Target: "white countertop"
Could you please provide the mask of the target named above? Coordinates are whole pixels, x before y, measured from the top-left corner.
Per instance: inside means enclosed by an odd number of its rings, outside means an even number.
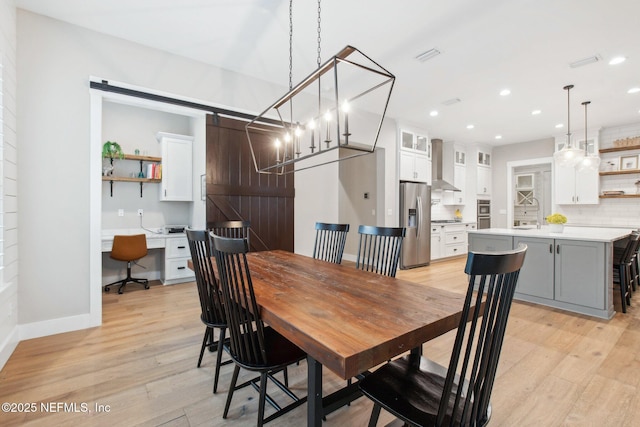
[[[574,240],[610,242],[624,238],[632,232],[633,228],[617,228],[595,227],[577,227],[565,226],[562,233],[551,233],[549,226],[544,226],[540,229],[532,228],[493,228],[477,230],[469,230],[469,233],[489,235],[503,235],[525,237],[548,238]]]
[[[468,221],[464,220],[455,222],[436,222],[439,220],[431,220],[431,225],[461,225],[476,224],[476,222],[474,221]]]
[[[113,240],[114,235],[125,235],[146,234],[147,239],[162,238],[179,237],[183,237],[186,235],[183,233],[164,233],[164,228],[150,229],[135,228],[133,229],[101,229],[101,236],[102,240]]]

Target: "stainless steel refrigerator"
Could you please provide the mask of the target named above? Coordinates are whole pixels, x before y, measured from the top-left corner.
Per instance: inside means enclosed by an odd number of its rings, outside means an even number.
[[[431,215],[431,187],[424,183],[400,182],[400,226],[406,228],[406,236],[403,242],[400,263],[400,268],[404,269],[427,265],[430,263],[430,250],[431,238],[430,233],[431,229],[430,225]]]

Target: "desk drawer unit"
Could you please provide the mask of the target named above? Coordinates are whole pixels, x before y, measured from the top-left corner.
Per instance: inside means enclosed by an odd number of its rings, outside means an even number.
[[[165,253],[164,284],[172,284],[185,282],[194,280],[194,273],[188,266],[188,262],[191,258],[187,237],[177,237],[175,238],[167,238],[166,241]]]

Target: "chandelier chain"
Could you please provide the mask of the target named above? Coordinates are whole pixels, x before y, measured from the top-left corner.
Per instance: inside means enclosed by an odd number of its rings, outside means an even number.
[[[292,7],[293,0],[290,0],[289,3],[289,90],[291,90],[293,86],[292,83],[292,48],[293,30]]]
[[[318,4],[317,33],[318,34],[317,41],[317,62],[318,68],[320,67],[321,63],[321,0],[318,0]]]

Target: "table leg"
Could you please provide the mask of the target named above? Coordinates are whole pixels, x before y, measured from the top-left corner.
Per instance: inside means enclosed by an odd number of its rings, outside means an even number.
[[[323,409],[322,384],[322,364],[315,360],[315,359],[308,355],[307,357],[308,371],[308,387],[307,410],[307,426],[312,427],[319,427],[322,425]]]

